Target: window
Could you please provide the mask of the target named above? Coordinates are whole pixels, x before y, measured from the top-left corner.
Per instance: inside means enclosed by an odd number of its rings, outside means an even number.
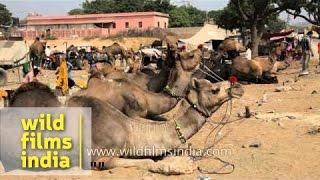
[[[143,27],[143,23],[141,22],[139,22],[139,28],[142,28]]]
[[[129,22],[126,22],[125,24],[125,28],[129,28]]]
[[[116,29],[116,23],[113,23],[113,28]]]
[[[160,22],[158,22],[158,27],[160,27]]]
[[[164,28],[167,28],[167,23],[165,22],[164,24]]]

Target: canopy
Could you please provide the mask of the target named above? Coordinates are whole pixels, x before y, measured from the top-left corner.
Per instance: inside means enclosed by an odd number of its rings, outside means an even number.
[[[192,37],[188,39],[180,39],[180,41],[185,43],[196,47],[197,46],[201,44],[203,44],[212,40],[224,40],[228,37],[231,36],[235,36],[236,34],[222,28],[220,28],[216,25],[209,24],[205,24],[203,28],[196,34]]]
[[[5,41],[0,41],[0,65],[11,65],[16,64],[17,61],[25,60],[26,62],[29,58],[28,54],[29,52],[29,48],[25,42],[26,41],[11,41],[3,40]]]

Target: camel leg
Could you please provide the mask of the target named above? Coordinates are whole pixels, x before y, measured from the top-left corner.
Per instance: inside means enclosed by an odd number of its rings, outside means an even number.
[[[155,163],[153,160],[149,159],[128,159],[112,157],[102,157],[96,161],[96,164],[102,164],[105,166],[101,167],[92,168],[96,170],[110,169],[118,167],[122,167],[126,168],[131,167],[135,167],[146,170]]]
[[[132,159],[116,158],[104,157],[99,159],[98,162],[104,162],[106,169],[109,169],[118,167],[122,167],[126,168],[131,167],[136,167],[140,169],[147,170],[156,173],[168,175],[172,175],[189,174],[193,173],[197,168],[197,166],[189,157],[177,156],[169,156],[171,157],[166,157],[165,159],[155,162],[153,160],[149,159]]]

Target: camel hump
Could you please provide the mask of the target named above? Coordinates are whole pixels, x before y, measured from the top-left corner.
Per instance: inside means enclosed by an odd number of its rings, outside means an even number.
[[[19,100],[19,96],[24,94],[26,93],[35,92],[42,92],[42,97],[39,99],[43,99],[45,101],[49,99],[55,99],[58,103],[57,97],[51,89],[46,85],[39,82],[32,82],[25,84],[21,85],[18,89],[15,90],[10,99],[10,105],[15,104],[13,103],[17,100]],[[28,97],[31,98],[37,98],[35,97]],[[43,95],[46,94],[45,96]],[[39,93],[35,93],[37,94]]]
[[[250,60],[252,61],[249,61],[249,65],[250,65],[254,76],[260,76],[258,77],[262,76],[262,69],[261,65],[258,61],[254,60]]]
[[[46,85],[42,83],[38,82],[34,81],[36,82],[32,82],[21,85],[18,89],[17,88],[13,95],[18,95],[25,92],[29,91],[38,90],[46,91],[46,92],[54,94],[52,90]]]

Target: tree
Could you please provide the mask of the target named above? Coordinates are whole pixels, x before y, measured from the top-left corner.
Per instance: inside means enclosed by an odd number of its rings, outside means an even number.
[[[191,25],[191,19],[186,9],[187,8],[182,7],[178,7],[170,11],[170,27],[190,27]]]
[[[11,15],[12,15],[8,9],[7,10],[6,6],[0,3],[0,25],[7,25],[7,26],[12,24],[12,20]]]
[[[232,6],[228,6],[221,10],[214,10],[209,12],[208,14],[209,18],[213,19],[214,21],[218,26],[231,31],[245,26],[245,25],[241,19],[242,18],[239,18],[237,13],[234,8],[230,7]]]
[[[153,11],[165,13],[170,13],[170,11],[174,9],[175,8],[176,8],[175,6],[171,4],[170,0],[146,0],[144,4],[144,10],[147,11]]]
[[[194,27],[197,26],[203,26],[203,25],[206,20],[206,12],[198,9],[196,7],[190,6],[181,6],[181,8],[185,8],[186,12],[188,13],[190,18],[191,24],[190,26]]]
[[[288,13],[294,16],[295,18],[298,17],[302,18],[312,24],[320,26],[320,1],[318,0],[291,0],[292,6],[291,5],[290,9],[286,10],[287,12]]]
[[[278,17],[272,17],[274,18],[270,18],[266,25],[266,27],[265,31],[276,32],[278,32],[286,28],[287,26],[287,25],[286,21],[283,20]]]
[[[80,15],[85,14],[83,10],[84,9],[78,8],[74,9],[73,9],[68,12],[69,15]]]
[[[294,7],[291,0],[230,0],[228,6],[221,12],[217,15],[222,19],[217,19],[219,24],[223,27],[228,29],[232,29],[239,28],[240,30],[244,27],[250,29],[251,41],[251,47],[253,56],[258,56],[258,46],[260,42],[263,32],[265,32],[267,26],[272,20],[276,20],[281,12]]]

